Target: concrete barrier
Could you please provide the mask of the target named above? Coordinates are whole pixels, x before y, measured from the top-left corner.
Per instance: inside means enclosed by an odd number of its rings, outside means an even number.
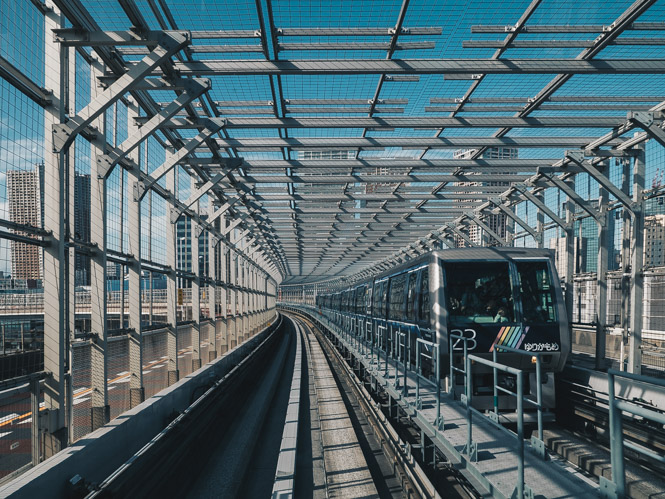
[[[229,372],[235,365],[282,323],[278,320],[259,334],[194,372],[98,429],[12,481],[0,486],[0,497],[65,497],[68,493],[72,477],[79,475],[87,483],[96,484],[101,482],[153,438],[177,415],[191,404],[194,391]]]

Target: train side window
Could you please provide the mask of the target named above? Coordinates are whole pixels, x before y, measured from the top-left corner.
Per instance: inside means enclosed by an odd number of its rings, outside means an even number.
[[[404,298],[406,282],[406,274],[401,274],[392,278],[391,277],[389,308],[389,319],[399,321],[403,320],[404,312]]]
[[[547,323],[557,322],[554,290],[551,281],[551,275],[547,261],[523,261],[516,263],[519,279],[519,283],[521,295],[523,316],[524,322]]]
[[[372,292],[372,288],[371,286],[367,286],[365,292],[365,299],[363,313],[365,313],[368,315],[373,315],[371,314]]]
[[[364,314],[364,309],[363,305],[365,297],[365,287],[363,286],[356,289],[355,306],[355,313],[358,314]]]
[[[410,272],[408,282],[407,306],[406,317],[409,322],[415,322],[416,316],[416,291],[417,272]]]
[[[385,313],[386,309],[385,304],[385,295],[387,288],[388,281],[386,280],[381,283],[378,289],[378,294],[375,299],[377,300],[379,304],[378,312],[377,316],[385,320]]]
[[[428,269],[423,269],[421,276],[420,292],[419,311],[418,315],[420,323],[425,324],[425,327],[429,327],[430,323],[430,301],[429,282]]]
[[[380,305],[379,300],[381,283],[375,283],[374,286],[372,305],[372,315],[376,317],[378,317],[380,312]]]

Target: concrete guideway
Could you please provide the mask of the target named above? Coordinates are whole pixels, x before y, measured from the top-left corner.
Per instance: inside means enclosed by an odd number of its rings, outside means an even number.
[[[338,388],[325,356],[318,342],[313,340],[310,344],[311,352],[311,367],[315,382],[321,423],[321,431],[328,492],[328,497],[366,497],[378,495],[377,491],[364,456]]]

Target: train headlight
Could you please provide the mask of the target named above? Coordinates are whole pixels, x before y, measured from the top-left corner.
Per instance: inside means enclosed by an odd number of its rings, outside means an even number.
[[[533,364],[537,364],[537,358],[536,356],[532,356],[531,359],[531,363]]]

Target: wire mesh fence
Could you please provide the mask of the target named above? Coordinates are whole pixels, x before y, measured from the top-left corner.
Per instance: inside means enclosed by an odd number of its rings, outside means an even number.
[[[31,441],[33,418],[31,411],[31,396],[27,384],[23,389],[13,390],[0,394],[0,479],[31,463],[32,459]]]
[[[76,441],[83,437],[91,431],[92,420],[91,411],[91,390],[92,392],[91,345],[89,341],[73,343],[72,354],[71,379],[72,385],[71,421],[72,425],[71,433],[73,441]]]
[[[108,353],[107,352],[108,386],[108,400],[110,408],[110,419],[115,418],[130,408],[130,393],[129,340],[127,336],[110,338],[107,345]]]
[[[168,362],[167,339],[168,332],[165,328],[144,333],[143,340],[143,381],[146,399],[151,397],[168,386]]]

